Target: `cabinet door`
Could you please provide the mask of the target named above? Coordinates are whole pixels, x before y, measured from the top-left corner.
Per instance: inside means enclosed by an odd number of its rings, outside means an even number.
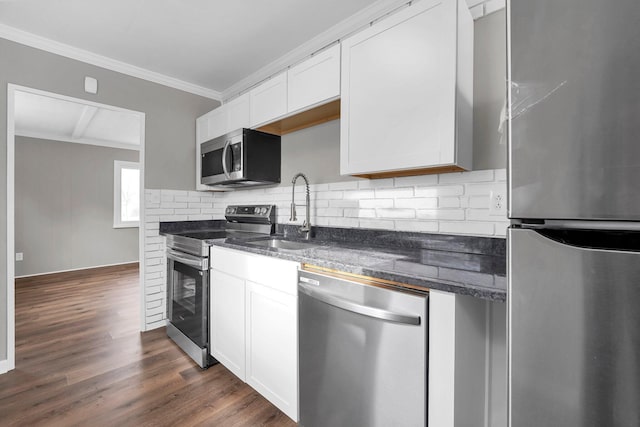
[[[196,190],[204,191],[207,190],[211,190],[211,187],[201,184],[201,149],[200,145],[204,142],[216,137],[226,132],[226,122],[223,123],[223,119],[226,121],[226,116],[225,109],[221,106],[196,119],[196,154],[195,158],[196,164]]]
[[[246,382],[296,422],[298,418],[298,380],[297,297],[270,288],[259,284],[247,281],[246,315],[247,319],[247,344],[246,363],[247,373]]]
[[[288,72],[288,112],[298,111],[340,95],[340,45],[338,44],[326,50],[289,69]]]
[[[283,72],[275,77],[261,84],[250,91],[250,111],[251,127],[269,122],[287,113],[287,73]]]
[[[216,270],[212,268],[210,276],[210,311],[210,332],[211,354],[228,369],[245,382],[245,282],[241,279]]]
[[[206,115],[207,119],[207,137],[203,142],[217,137],[223,135],[227,132],[227,110],[225,105],[222,105]]]
[[[234,99],[225,105],[227,110],[227,133],[241,128],[246,128],[250,126],[250,97],[248,92]]]
[[[347,39],[342,44],[341,127],[341,174],[352,174],[391,171],[449,165],[455,162],[456,54],[456,1],[438,2],[426,0],[406,8]]]

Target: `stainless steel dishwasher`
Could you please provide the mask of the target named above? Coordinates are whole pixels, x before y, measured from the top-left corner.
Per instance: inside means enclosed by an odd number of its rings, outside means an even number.
[[[428,293],[401,289],[392,286],[360,284],[354,281],[301,270],[299,274],[299,367],[300,427],[352,427],[425,426],[427,418],[428,307]]]

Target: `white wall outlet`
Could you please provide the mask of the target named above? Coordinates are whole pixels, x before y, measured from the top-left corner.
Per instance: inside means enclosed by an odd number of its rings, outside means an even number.
[[[502,191],[495,190],[490,192],[490,210],[488,214],[498,216],[506,216],[507,210],[507,204],[506,193]]]
[[[23,261],[23,253],[21,252],[17,252],[15,255],[15,260],[18,261]]]

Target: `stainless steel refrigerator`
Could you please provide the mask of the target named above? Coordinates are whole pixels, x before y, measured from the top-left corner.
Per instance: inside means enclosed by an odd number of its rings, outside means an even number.
[[[509,215],[512,223],[508,233],[509,426],[615,427],[640,426],[640,2],[636,0],[508,0],[508,149]]]

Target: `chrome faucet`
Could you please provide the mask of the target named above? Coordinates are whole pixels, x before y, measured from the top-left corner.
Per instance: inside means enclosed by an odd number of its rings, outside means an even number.
[[[292,193],[291,212],[290,221],[296,221],[297,219],[296,215],[295,192],[295,185],[298,178],[301,177],[305,181],[306,189],[306,203],[305,207],[306,213],[306,218],[299,230],[302,233],[306,233],[305,238],[307,240],[309,240],[311,236],[310,211],[310,191],[309,182],[306,176],[302,173],[297,173],[292,180]]]

